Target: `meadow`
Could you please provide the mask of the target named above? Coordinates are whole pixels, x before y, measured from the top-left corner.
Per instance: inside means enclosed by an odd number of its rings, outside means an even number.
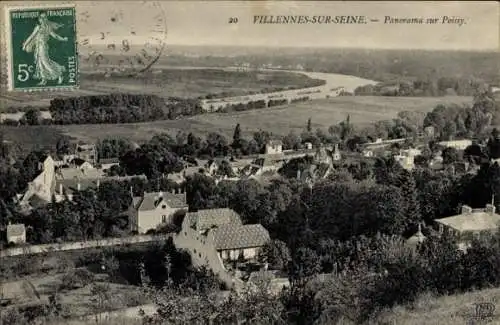
[[[158,121],[143,123],[119,124],[72,125],[56,126],[0,126],[6,140],[14,141],[21,144],[25,150],[36,147],[54,146],[58,137],[64,134],[82,141],[93,141],[108,137],[123,137],[139,143],[150,139],[154,134],[167,132],[174,135],[180,130],[206,136],[210,132],[219,132],[230,138],[237,123],[241,124],[242,131],[248,136],[252,132],[262,129],[277,135],[286,135],[292,130],[299,133],[304,130],[308,118],[312,119],[313,129],[320,128],[326,131],[329,126],[336,124],[343,120],[349,115],[353,124],[364,125],[377,121],[395,118],[400,111],[430,112],[437,104],[468,104],[472,103],[472,98],[456,96],[444,97],[398,97],[342,96],[340,97],[296,103],[280,107],[240,112],[204,114],[183,119]]]
[[[243,132],[249,133],[262,129],[277,135],[286,135],[292,130],[299,133],[304,130],[308,118],[312,119],[313,129],[321,128],[326,131],[329,126],[336,124],[343,120],[349,115],[353,124],[364,125],[377,121],[395,118],[400,111],[430,112],[437,104],[454,104],[471,103],[472,99],[468,97],[434,97],[418,98],[396,97],[359,97],[343,96],[334,98],[291,104],[283,107],[239,112],[205,114],[183,119],[127,124],[97,125],[78,125],[56,126],[51,127],[64,134],[86,141],[91,141],[106,137],[123,137],[140,143],[151,138],[153,134],[165,132],[175,134],[180,130],[197,134],[205,135],[211,132],[219,132],[231,138],[236,124],[240,123]]]

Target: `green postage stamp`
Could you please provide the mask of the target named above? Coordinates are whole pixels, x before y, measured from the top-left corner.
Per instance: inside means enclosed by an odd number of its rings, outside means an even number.
[[[9,90],[27,91],[72,88],[77,87],[79,83],[78,66],[78,57],[76,33],[76,22],[75,7],[71,5],[54,5],[45,7],[37,7],[31,6],[5,8],[6,20],[6,35],[8,80]]]

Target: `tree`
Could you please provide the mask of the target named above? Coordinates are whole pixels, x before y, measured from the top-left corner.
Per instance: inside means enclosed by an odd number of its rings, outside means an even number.
[[[62,137],[61,137],[57,140],[56,149],[57,154],[61,155],[68,154],[70,151],[70,145],[69,138],[65,136],[64,136]]]
[[[281,270],[285,271],[291,258],[289,250],[285,242],[275,239],[266,244],[259,253],[259,260],[264,263],[269,263],[269,267],[272,269]]]
[[[37,109],[31,108],[25,112],[24,119],[25,119],[27,124],[30,125],[36,125],[40,124],[40,111]]]
[[[312,132],[312,122],[310,117],[307,122],[307,126],[306,128],[307,132]]]
[[[238,143],[241,138],[241,128],[239,122],[234,129],[233,138],[233,144],[236,143]]]
[[[442,155],[443,159],[443,163],[446,165],[452,164],[455,162],[459,161],[460,157],[459,152],[454,148],[450,147],[443,149]]]

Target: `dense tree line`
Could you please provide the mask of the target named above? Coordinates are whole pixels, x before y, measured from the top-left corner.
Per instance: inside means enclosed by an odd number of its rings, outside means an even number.
[[[433,126],[435,131],[441,139],[446,140],[463,137],[475,137],[483,135],[490,125],[497,125],[500,117],[500,107],[493,96],[487,89],[483,91],[478,91],[475,95],[472,107],[466,107],[454,105],[450,106],[438,105],[432,112],[428,113],[424,121],[424,127]]]
[[[166,99],[161,98],[155,95],[142,95],[124,94],[116,93],[118,94],[73,97],[67,98],[56,98],[51,101],[49,109],[51,113],[54,124],[83,124],[87,123],[91,124],[102,123],[125,123],[142,122],[163,119],[173,119],[184,116],[200,114],[202,110],[198,99],[186,99],[170,97]]]
[[[483,83],[466,78],[446,77],[441,77],[437,79],[420,80],[420,79],[411,81],[391,82],[380,83],[376,85],[369,85],[361,86],[355,89],[354,94],[363,96],[392,96],[411,97],[456,95],[463,96],[473,96],[477,87]]]

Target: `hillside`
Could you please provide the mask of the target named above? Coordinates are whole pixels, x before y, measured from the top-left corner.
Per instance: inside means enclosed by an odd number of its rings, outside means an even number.
[[[420,325],[445,325],[468,324],[471,317],[474,313],[474,304],[482,302],[494,303],[497,306],[493,316],[488,324],[500,324],[500,314],[499,307],[497,303],[500,299],[500,288],[493,288],[460,294],[440,297],[434,297],[430,295],[425,295],[419,298],[412,306],[406,307],[398,306],[380,316],[376,323],[377,324]],[[485,321],[480,324],[486,324]]]

